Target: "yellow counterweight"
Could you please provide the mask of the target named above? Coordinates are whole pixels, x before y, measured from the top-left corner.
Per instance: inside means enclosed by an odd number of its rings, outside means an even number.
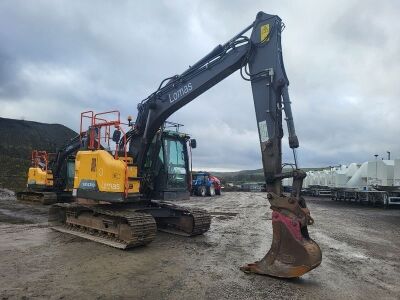
[[[52,187],[53,185],[53,176],[51,172],[52,171],[47,171],[43,170],[39,167],[30,167],[28,173],[28,178],[27,183],[28,187],[31,186],[35,186]]]
[[[89,151],[78,151],[75,162],[75,166],[74,189],[84,188],[85,189],[95,188],[99,192],[124,193],[127,191],[128,194],[139,192],[140,182],[137,176],[137,167],[132,165],[132,158],[128,157],[127,160],[123,157],[115,160],[114,156],[105,150],[97,150]]]

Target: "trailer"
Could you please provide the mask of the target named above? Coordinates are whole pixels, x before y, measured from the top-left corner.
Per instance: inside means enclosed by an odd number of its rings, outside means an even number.
[[[309,185],[305,190],[305,195],[307,195],[315,197],[330,197],[332,196],[332,192],[330,187],[326,186],[316,185]]]
[[[400,205],[400,190],[396,187],[375,187],[373,188],[366,188],[362,190],[346,188],[332,188],[332,200],[335,201],[354,202],[362,204],[367,204],[375,206],[378,205],[383,205],[384,207],[388,207],[394,205]]]

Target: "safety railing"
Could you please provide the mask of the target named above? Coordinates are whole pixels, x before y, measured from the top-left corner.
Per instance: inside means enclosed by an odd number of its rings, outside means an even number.
[[[116,110],[108,111],[99,113],[95,113],[92,111],[86,111],[81,113],[80,134],[81,143],[84,136],[88,139],[88,143],[87,148],[91,150],[102,149],[102,140],[110,150],[110,140],[112,140],[111,132],[111,128],[114,128],[122,134],[123,144],[123,150],[124,156],[122,159],[125,164],[125,172],[124,193],[127,197],[129,188],[128,181],[128,165],[127,144],[126,133],[121,125],[122,125],[120,118],[120,112]],[[119,154],[120,149],[119,145],[119,141],[114,141],[116,144],[116,148],[114,154],[114,159],[118,160],[120,159]],[[88,128],[85,132],[84,127],[88,120],[87,126]]]

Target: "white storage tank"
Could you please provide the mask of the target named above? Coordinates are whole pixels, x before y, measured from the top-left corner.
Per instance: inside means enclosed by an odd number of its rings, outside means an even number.
[[[352,163],[348,166],[342,165],[343,166],[317,171],[308,171],[306,179],[304,180],[303,187],[307,187],[315,185],[340,188],[347,188],[368,189],[369,186],[377,185],[386,186],[400,186],[400,159],[394,160],[380,160],[365,162],[362,164]]]
[[[303,183],[303,187],[307,188],[308,187],[311,185],[315,185],[316,183],[315,184],[316,179],[314,178],[316,178],[315,173],[314,171],[309,171],[305,173],[307,174],[306,178],[305,178]]]
[[[307,174],[308,178],[309,176],[308,185],[316,185],[316,176],[315,172],[311,171],[310,170]]]
[[[282,181],[282,185],[285,186],[292,186],[293,178],[284,178]]]
[[[394,162],[394,185],[396,186],[400,186],[400,159],[395,159]]]
[[[346,184],[346,187],[351,188],[361,188],[367,186],[368,163],[369,162],[364,162],[360,167],[349,180]]]
[[[309,174],[310,173],[306,172],[307,176],[306,177],[303,181],[303,188],[308,188],[309,184],[309,179],[310,181]]]
[[[367,181],[368,185],[393,186],[394,180],[394,160],[377,160],[368,162]]]
[[[318,176],[317,174],[318,178],[318,185],[323,186],[325,185],[325,175],[323,171],[319,171],[317,172]]]
[[[346,187],[347,182],[348,182],[357,171],[360,167],[360,165],[355,163],[351,163],[348,167],[344,165],[345,166],[341,166],[341,168],[337,169],[334,176],[334,181],[333,185],[336,187]]]
[[[347,174],[348,173],[348,169],[347,166],[343,165],[339,169],[335,169],[334,173],[334,186],[337,187],[344,187],[350,178]]]
[[[324,170],[325,178],[325,186],[332,187],[334,186],[334,171],[331,167],[330,169]]]

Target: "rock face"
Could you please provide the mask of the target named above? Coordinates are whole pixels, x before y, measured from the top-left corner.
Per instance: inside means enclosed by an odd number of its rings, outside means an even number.
[[[24,188],[26,181],[26,174],[30,164],[31,151],[34,149],[43,150],[50,152],[54,152],[77,134],[72,130],[61,124],[50,124],[21,120],[17,120],[4,118],[0,118],[0,187],[16,190]]]

